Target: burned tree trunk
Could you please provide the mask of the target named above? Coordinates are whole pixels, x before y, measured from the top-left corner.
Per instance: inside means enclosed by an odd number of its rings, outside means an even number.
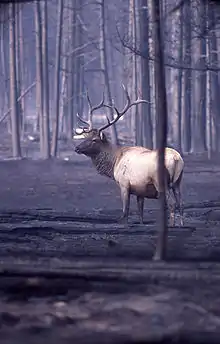
[[[67,56],[68,46],[68,40],[67,33],[65,32],[68,28],[67,27],[67,23],[64,22],[63,32],[62,49],[61,47],[62,55],[62,59],[61,66],[62,70],[61,83],[61,87],[60,112],[60,116],[61,132],[65,132],[66,135],[67,133],[67,122],[66,124],[67,116],[67,110],[68,104],[66,103],[67,95],[67,82],[68,76],[67,78],[68,72],[67,74],[68,60]]]
[[[220,148],[220,138],[219,134],[220,111],[219,113],[220,104],[219,100],[220,88],[219,72],[217,71],[208,71],[210,79],[210,122],[210,143],[212,151],[217,152]],[[207,5],[208,17],[208,21],[207,26],[213,29],[208,31],[207,43],[209,64],[212,66],[218,66],[219,64],[218,50],[217,33],[217,28],[218,24],[217,20],[220,14],[216,11],[216,7],[213,3]]]
[[[163,49],[162,36],[160,22],[160,0],[152,0],[151,7],[152,5],[152,16],[154,40],[155,66],[155,76],[156,98],[157,127],[157,137],[158,159],[158,177],[160,194],[159,198],[160,206],[160,213],[159,217],[160,221],[159,226],[159,234],[154,259],[157,260],[164,259],[166,254],[167,238],[167,223],[166,200],[165,174],[166,175],[164,160],[166,143],[167,127],[167,105],[166,92],[165,79],[164,60]]]
[[[101,68],[104,78],[104,85],[107,91],[107,95],[108,101],[111,105],[112,101],[112,97],[109,78],[108,71],[108,66],[106,48],[106,33],[105,12],[105,0],[100,1],[100,58]],[[118,142],[117,133],[115,125],[113,125],[112,127],[111,125],[111,130],[112,142],[115,144],[119,143]],[[113,118],[113,110],[110,110],[110,120],[114,119]]]
[[[20,94],[23,94],[25,90],[25,86],[24,69],[24,44],[23,25],[23,10],[21,5],[18,6],[20,6],[20,10],[18,15],[19,17],[19,25],[18,29],[19,35],[19,59],[20,57],[19,66],[20,88]],[[20,115],[21,123],[21,129],[22,137],[24,136],[25,124],[25,97],[22,97],[20,101],[20,107],[21,111]]]
[[[206,40],[202,32],[205,32],[206,28],[205,3],[201,0],[193,0],[192,5],[194,20],[196,26],[200,33],[193,37],[192,36],[193,41],[192,60],[194,66],[199,70],[194,70],[192,74],[192,89],[193,103],[194,107],[193,110],[192,127],[193,131],[192,142],[192,151],[196,153],[203,153],[206,149],[206,137],[205,133],[206,129],[206,73],[205,69],[206,61]]]
[[[135,107],[131,109],[132,123],[132,128],[130,129],[134,130],[135,134],[135,145],[143,145],[142,119],[142,112],[141,114],[139,107]],[[139,32],[137,23],[139,23],[139,18],[138,11],[139,13],[138,5],[138,1],[136,0],[132,0],[132,4],[131,2],[132,8],[132,45],[135,51],[137,50],[137,43],[139,36]],[[135,100],[138,96],[138,77],[140,74],[140,70],[138,70],[140,65],[139,61],[137,61],[141,58],[136,54],[133,54],[132,57],[132,94],[134,94]]]
[[[0,38],[1,36],[0,43],[1,65],[2,77],[2,87],[4,87],[4,98],[2,98],[2,108],[5,112],[5,110],[10,108],[9,90],[9,86],[7,81],[6,56],[6,51],[8,47],[5,43],[5,34],[4,23],[0,23]],[[11,116],[7,116],[7,128],[9,133],[11,133]]]
[[[43,124],[44,136],[44,158],[46,159],[50,158],[50,128],[49,123],[50,119],[49,112],[49,80],[48,59],[48,11],[47,13],[48,6],[47,2],[43,1],[41,5],[42,5],[42,51],[43,79],[43,88],[44,92],[43,103],[43,120],[44,126]]]
[[[191,65],[191,4],[187,2],[184,5],[182,9],[183,19],[184,22],[182,23],[183,27],[183,61],[184,65],[188,67],[188,68],[182,71],[183,82],[182,83],[182,108],[181,135],[182,141],[181,146],[183,152],[189,152],[191,148],[191,109],[192,101],[191,97],[192,89],[192,85],[191,81],[192,75],[192,70],[190,69]]]
[[[9,24],[9,61],[10,67],[9,65],[10,77],[10,97],[11,117],[12,139],[12,150],[14,158],[20,158],[21,156],[20,136],[19,125],[19,111],[17,99],[18,97],[17,81],[16,62],[16,45],[15,41],[16,37],[15,26],[15,4],[9,4],[9,17],[10,15]]]
[[[141,32],[141,50],[142,54],[141,59],[141,75],[142,93],[142,97],[150,102],[151,97],[150,82],[150,72],[149,49],[149,17],[148,4],[148,0],[141,0],[140,30]],[[143,145],[148,148],[153,149],[153,143],[152,130],[153,132],[151,113],[151,107],[150,103],[140,105],[142,106],[142,122],[141,124],[143,133]]]
[[[130,54],[130,50],[129,49],[127,50],[125,46],[124,49],[124,77],[125,83],[127,86],[129,93],[132,94],[133,92],[133,67],[132,69],[133,61],[133,55]],[[132,42],[133,26],[133,16],[134,18],[133,11],[134,11],[133,4],[133,0],[129,0],[129,8],[128,29],[128,38],[129,42]],[[128,126],[130,136],[133,138],[134,133],[133,122],[133,116],[128,116],[128,118],[126,118],[127,128]]]
[[[55,80],[54,91],[55,113],[54,124],[52,142],[52,156],[56,156],[57,154],[58,143],[59,123],[60,98],[60,74],[61,52],[61,41],[62,37],[63,15],[63,0],[59,0],[58,9],[57,27],[56,48],[55,72]]]
[[[67,59],[67,68],[68,72],[67,83],[67,114],[65,122],[66,126],[66,130],[68,139],[71,139],[72,137],[73,128],[74,124],[73,115],[74,108],[73,103],[75,100],[74,98],[75,94],[74,85],[74,80],[75,66],[74,55],[72,51],[75,47],[75,43],[74,39],[76,22],[75,4],[75,0],[73,1],[70,0],[69,3],[70,8],[71,8],[68,20],[68,39],[69,37],[68,44],[68,51],[69,51]]]
[[[36,43],[36,98],[37,116],[39,125],[40,139],[40,153],[42,157],[44,154],[44,132],[43,127],[44,129],[43,114],[43,77],[42,56],[42,33],[41,18],[40,3],[36,0],[34,5],[35,15],[35,21]]]
[[[79,99],[80,101],[80,87],[82,70],[81,63],[81,58],[82,52],[76,51],[81,48],[82,44],[82,32],[81,23],[79,19],[80,9],[81,5],[83,8],[83,2],[78,0],[75,0],[75,5],[77,9],[77,10],[73,11],[75,12],[75,21],[74,38],[73,36],[74,42],[74,47],[71,47],[75,50],[72,54],[73,58],[73,86],[74,92],[73,113],[73,127],[75,127],[76,117],[76,113],[81,113],[80,104]]]
[[[168,118],[169,124],[169,137],[171,138],[171,142],[175,145],[178,150],[181,151],[181,105],[180,101],[181,97],[181,93],[182,73],[181,69],[175,68],[170,68],[169,73],[169,80],[168,93],[167,98],[168,98],[169,120]],[[168,41],[169,48],[172,60],[181,62],[181,52],[182,48],[181,35],[181,8],[170,15],[169,19],[170,23],[170,29],[169,27],[170,35],[170,41]],[[169,7],[166,12],[169,13]]]

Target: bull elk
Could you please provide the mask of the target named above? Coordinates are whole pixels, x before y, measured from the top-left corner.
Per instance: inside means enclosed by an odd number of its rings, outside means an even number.
[[[89,105],[89,120],[86,121],[77,115],[81,122],[87,126],[82,128],[78,134],[84,134],[85,138],[80,144],[75,147],[75,152],[79,154],[83,154],[90,157],[99,174],[104,175],[116,181],[120,188],[123,207],[123,214],[119,220],[127,223],[130,204],[130,194],[136,195],[138,210],[140,218],[140,223],[143,223],[144,198],[158,199],[159,195],[158,173],[157,171],[158,161],[157,150],[152,150],[139,146],[125,147],[127,146],[114,146],[107,138],[103,131],[118,121],[132,106],[148,102],[139,98],[132,103],[128,93],[124,85],[123,86],[127,100],[126,104],[123,110],[119,111],[116,106],[104,104],[104,94],[101,102],[93,108],[87,92],[87,97]],[[166,195],[171,197],[174,202],[172,205],[168,202],[170,214],[171,225],[175,225],[175,210],[179,210],[181,227],[183,224],[183,210],[180,189],[184,164],[182,157],[176,150],[167,147],[165,150],[166,184]],[[94,128],[92,124],[92,115],[94,111],[102,107],[113,108],[116,113],[115,118],[111,122],[107,116],[107,123],[98,129]],[[171,195],[172,190],[173,196]]]

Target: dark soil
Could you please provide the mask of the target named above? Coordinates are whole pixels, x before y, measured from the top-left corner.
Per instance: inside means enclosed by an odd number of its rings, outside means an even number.
[[[218,157],[209,162],[201,157],[187,156],[183,185],[183,196],[185,208],[185,228],[169,228],[169,247],[167,263],[156,263],[151,260],[154,252],[157,236],[158,202],[151,200],[145,201],[145,225],[138,225],[135,200],[133,201],[128,226],[117,224],[117,219],[121,214],[121,204],[119,190],[114,182],[98,175],[88,159],[72,154],[69,161],[60,160],[42,161],[38,160],[4,161],[0,162],[1,199],[0,216],[0,323],[1,344],[38,343],[44,342],[48,344],[79,343],[141,343],[154,341],[162,343],[179,342],[218,343],[220,331],[220,161]]]

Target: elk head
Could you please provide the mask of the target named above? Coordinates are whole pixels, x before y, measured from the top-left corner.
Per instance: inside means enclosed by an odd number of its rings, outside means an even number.
[[[85,138],[77,147],[76,145],[75,152],[78,154],[83,154],[87,156],[92,157],[100,153],[103,149],[109,145],[109,143],[107,139],[105,134],[103,132],[99,132],[99,129],[91,129],[90,131],[84,132],[85,134]]]
[[[87,121],[83,120],[77,113],[77,116],[81,122],[88,127],[82,127],[75,133],[80,134],[84,134],[85,138],[75,149],[75,152],[79,154],[83,154],[91,157],[96,155],[105,149],[110,145],[103,131],[104,130],[116,123],[119,119],[121,117],[127,112],[129,108],[135,105],[142,103],[148,103],[148,101],[139,98],[132,103],[127,90],[124,85],[122,85],[126,95],[127,101],[125,106],[121,112],[114,105],[104,104],[104,92],[103,94],[103,98],[101,102],[96,106],[92,107],[87,91],[87,98],[89,106],[89,120]],[[107,123],[103,126],[97,129],[93,128],[92,123],[92,118],[93,112],[102,107],[106,107],[112,109],[117,113],[114,119],[110,121],[107,115]]]

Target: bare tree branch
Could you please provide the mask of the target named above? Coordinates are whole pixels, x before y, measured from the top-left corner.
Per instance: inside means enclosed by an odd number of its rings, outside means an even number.
[[[35,81],[17,98],[17,102],[21,100],[35,85],[36,87],[36,81]],[[1,124],[10,112],[11,110],[11,108],[7,110],[0,119],[0,122]]]
[[[219,72],[220,71],[220,67],[213,66],[208,63],[202,64],[204,65],[200,67],[198,66],[189,66],[181,63],[181,64],[175,61],[173,57],[169,55],[165,57],[165,59],[164,63],[165,67],[168,67],[176,69],[188,70],[192,70],[204,72],[209,71],[215,72]],[[148,58],[151,61],[157,62],[156,58],[151,56],[150,54],[146,56],[140,49],[133,47],[129,40],[124,37],[121,37],[117,27],[117,30],[118,36],[123,47],[128,49],[131,52],[140,56],[144,58]]]

